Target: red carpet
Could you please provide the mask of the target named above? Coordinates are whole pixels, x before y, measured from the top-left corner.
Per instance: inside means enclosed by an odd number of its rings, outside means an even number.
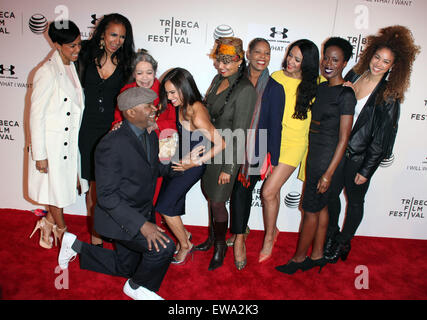
[[[290,259],[295,249],[297,238],[297,233],[281,233],[275,246],[272,259],[261,265],[257,260],[263,237],[263,231],[251,231],[247,241],[248,265],[244,270],[238,272],[234,266],[232,249],[228,250],[224,266],[214,271],[206,270],[212,255],[212,249],[208,252],[195,252],[193,260],[182,266],[171,266],[158,293],[167,300],[311,300],[326,299],[361,300],[394,299],[427,300],[427,240],[416,240],[364,237],[356,237],[352,242],[352,250],[346,262],[341,261],[334,265],[327,265],[318,275],[318,268],[288,276],[275,271],[274,267]],[[28,211],[21,211],[9,209],[0,209],[0,222],[2,226],[0,237],[0,297],[4,300],[88,300],[92,299],[107,300],[129,300],[121,291],[126,279],[80,270],[78,260],[70,263],[67,282],[62,280],[67,274],[56,272],[58,248],[47,250],[38,246],[39,232],[32,239],[28,238],[38,218]],[[65,215],[69,230],[77,235],[80,240],[89,241],[85,216]],[[207,231],[205,227],[188,226],[188,230],[193,233],[193,240],[196,244],[204,241]],[[356,268],[361,265],[366,266],[364,284],[369,287],[365,289],[357,289],[355,283],[361,274]],[[63,287],[68,285],[68,289],[57,289],[56,286]]]

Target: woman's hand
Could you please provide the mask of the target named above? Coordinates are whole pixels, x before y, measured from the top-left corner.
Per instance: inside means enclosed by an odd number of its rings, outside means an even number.
[[[181,160],[180,162],[173,162],[172,169],[175,171],[184,171],[189,169],[193,167],[202,165],[202,163],[200,157],[205,151],[205,146],[200,145],[202,146],[198,146],[185,156]]]
[[[349,81],[347,81],[343,83],[343,86],[349,87],[353,89],[354,92],[355,90],[355,88],[353,83]]]
[[[317,192],[322,194],[327,191],[330,186],[331,181],[331,177],[330,177],[325,174],[319,179],[319,181],[317,185]]]
[[[48,160],[46,159],[42,160],[37,160],[35,165],[37,170],[41,173],[47,173],[48,171]]]
[[[230,183],[231,175],[223,172],[221,172],[218,179],[218,183],[219,185],[226,184]]]
[[[366,183],[368,179],[367,178],[363,176],[358,173],[357,173],[354,181],[356,185],[360,185]]]

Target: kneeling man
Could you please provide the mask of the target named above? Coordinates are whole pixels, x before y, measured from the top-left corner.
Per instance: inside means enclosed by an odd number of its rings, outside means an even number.
[[[147,128],[155,124],[155,109],[152,103],[158,97],[154,91],[139,86],[125,91],[118,96],[118,106],[125,118],[120,128],[107,134],[97,146],[95,154],[95,168],[97,195],[97,203],[94,216],[95,230],[104,237],[113,239],[115,251],[81,242],[72,233],[65,233],[58,259],[59,265],[62,269],[68,268],[69,261],[80,253],[80,268],[107,274],[129,278],[123,289],[124,293],[135,300],[163,300],[155,292],[159,290],[162,281],[169,267],[175,248],[174,242],[152,221],[153,198],[158,175],[166,176],[174,174],[171,168],[160,163],[158,157],[158,138],[154,131],[148,132]]]

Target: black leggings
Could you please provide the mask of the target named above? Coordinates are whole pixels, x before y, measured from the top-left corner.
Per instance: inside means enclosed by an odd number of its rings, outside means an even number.
[[[236,234],[244,234],[249,220],[252,203],[252,194],[256,184],[260,179],[260,175],[250,175],[250,184],[247,188],[243,186],[241,182],[236,179],[233,189],[231,197],[230,209],[231,213],[231,233]]]
[[[344,186],[348,204],[346,215],[341,233],[337,235],[336,240],[341,243],[349,242],[354,236],[363,218],[364,210],[364,200],[370,184],[370,179],[362,185],[356,185],[354,182],[355,177],[360,167],[361,164],[345,158],[344,169],[339,172],[335,171],[336,187],[331,191],[328,203],[329,220],[328,231],[328,237],[338,233],[340,229],[338,225],[339,217],[341,209],[341,205],[339,196]]]

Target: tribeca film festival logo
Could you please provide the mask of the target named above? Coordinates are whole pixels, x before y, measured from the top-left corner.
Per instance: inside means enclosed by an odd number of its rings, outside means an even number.
[[[148,42],[160,43],[167,44],[171,46],[179,44],[186,45],[192,45],[192,40],[191,36],[194,31],[200,30],[199,22],[195,21],[185,20],[181,20],[173,17],[168,19],[159,19],[161,30],[159,34],[149,34],[147,37]]]
[[[393,217],[409,219],[424,219],[424,210],[427,205],[427,200],[413,197],[409,198],[402,198],[400,203],[401,207],[397,210],[390,210],[388,214],[389,217]]]
[[[348,40],[353,47],[352,59],[357,63],[360,55],[363,51],[367,44],[367,38],[360,33],[359,34],[347,35],[343,36],[343,38]],[[363,5],[356,5],[354,11],[355,16],[354,21],[354,26],[356,30],[367,30],[369,27],[369,10],[367,6]]]
[[[0,140],[4,140],[13,141],[15,140],[13,136],[13,129],[18,128],[20,127],[19,122],[15,120],[0,120]]]
[[[15,15],[13,11],[0,11],[0,34],[9,35],[10,33],[10,29],[8,29],[8,24],[6,24],[10,21],[14,21],[15,19]]]
[[[427,120],[427,114],[417,113],[412,113],[410,117],[411,120],[416,121],[423,121]],[[427,99],[424,99],[424,107],[427,107]]]

